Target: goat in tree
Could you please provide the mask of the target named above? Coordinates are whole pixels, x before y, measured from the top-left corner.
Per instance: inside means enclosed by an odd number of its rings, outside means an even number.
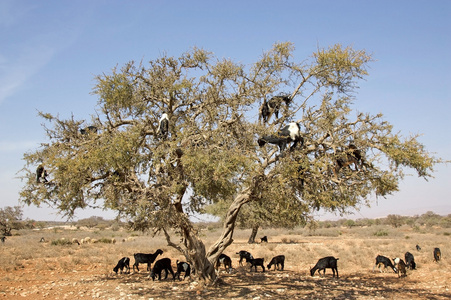
[[[48,174],[43,165],[41,163],[37,168],[36,173],[37,183],[40,183],[42,177],[43,182],[48,182],[47,178]]]
[[[282,101],[286,103],[287,107],[291,101],[291,98],[288,96],[274,96],[268,101],[264,100],[264,101],[260,107],[259,120],[263,120],[264,124],[265,122],[266,124],[274,112],[274,114],[277,120]]]
[[[350,144],[347,150],[340,153],[338,158],[336,160],[336,164],[334,168],[334,173],[336,177],[338,173],[342,168],[349,167],[354,164],[355,171],[359,171],[358,167],[359,163],[360,165],[364,165],[362,154],[360,150],[353,144]]]
[[[167,114],[165,113],[164,112],[159,121],[159,123],[157,131],[158,137],[165,139],[167,137],[169,130],[169,119]]]
[[[88,127],[80,129],[80,133],[83,135],[93,132],[91,133],[97,133],[98,130],[96,126],[88,126]]]
[[[264,136],[258,139],[258,145],[261,147],[268,143],[278,145],[280,152],[284,151],[288,143],[293,142],[292,146],[290,147],[290,151],[293,151],[300,142],[302,147],[304,141],[302,136],[300,134],[300,125],[296,122],[291,122],[290,124],[284,127],[279,131],[277,135]]]

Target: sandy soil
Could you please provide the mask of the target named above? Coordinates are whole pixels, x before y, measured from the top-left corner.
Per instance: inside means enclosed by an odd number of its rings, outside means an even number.
[[[2,272],[0,280],[0,298],[7,299],[184,299],[451,299],[451,270],[445,256],[439,263],[433,262],[428,253],[415,253],[418,261],[418,270],[408,270],[408,276],[400,279],[397,274],[390,272],[381,273],[372,271],[372,258],[364,268],[345,261],[351,257],[343,257],[338,264],[340,274],[339,278],[332,278],[332,271],[328,269],[324,278],[316,275],[312,278],[308,272],[312,259],[307,264],[300,261],[287,261],[285,271],[250,272],[248,266],[238,266],[238,256],[234,253],[246,247],[245,243],[237,243],[226,249],[233,261],[234,271],[230,274],[221,270],[219,283],[214,287],[204,287],[193,278],[175,282],[170,279],[159,281],[153,281],[149,278],[144,266],[139,273],[123,274],[116,275],[110,271],[114,266],[99,262],[87,264],[80,259],[78,264],[67,266],[75,261],[69,257],[56,257],[29,259],[20,264],[12,270]],[[297,244],[269,244],[268,248],[278,252],[292,253],[301,247]],[[333,239],[327,247],[342,247],[348,243],[355,246],[356,240]],[[99,245],[99,255],[108,248]],[[262,253],[265,249],[259,250],[256,244],[253,251]],[[84,244],[73,250],[75,256]],[[6,254],[7,246],[3,245],[1,251]],[[49,249],[56,246],[45,245]],[[312,237],[309,242],[315,243]],[[133,256],[129,255],[133,264]]]

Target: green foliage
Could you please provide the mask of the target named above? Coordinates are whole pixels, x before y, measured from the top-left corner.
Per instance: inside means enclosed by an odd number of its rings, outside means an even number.
[[[11,231],[14,229],[19,229],[23,228],[23,224],[20,222],[22,218],[22,210],[20,206],[17,206],[13,207],[7,206],[7,207],[0,209],[0,235],[5,236],[12,236]]]
[[[351,228],[355,226],[356,226],[356,222],[354,220],[348,219],[347,221],[346,219],[345,226],[348,226],[346,227]]]
[[[395,215],[391,214],[387,216],[386,220],[387,224],[391,225],[392,227],[397,228],[404,224],[403,219],[400,215]]]
[[[73,118],[65,119],[41,112],[48,140],[38,149],[24,154],[25,165],[22,177],[24,184],[19,200],[28,205],[50,204],[71,218],[77,209],[100,206],[118,211],[118,217],[125,218],[132,228],[143,230],[154,228],[156,232],[173,228],[188,241],[197,233],[189,217],[194,214],[208,212],[222,217],[228,230],[232,232],[236,222],[242,226],[273,225],[293,227],[311,222],[312,213],[320,209],[344,213],[351,207],[366,205],[370,195],[385,196],[397,191],[406,168],[414,169],[420,177],[429,178],[435,164],[442,161],[430,155],[415,137],[406,138],[392,131],[392,127],[381,114],[357,113],[353,111],[354,93],[360,80],[368,75],[367,66],[373,59],[366,51],[335,45],[326,49],[318,49],[310,59],[297,61],[292,43],[276,43],[253,64],[240,64],[227,59],[219,59],[203,49],[194,48],[178,57],[163,56],[145,63],[130,62],[107,73],[97,76],[93,93],[98,96],[98,108],[89,122]],[[292,120],[299,121],[304,141],[302,147],[281,153],[275,145],[257,146],[258,137],[273,134]],[[282,103],[279,120],[273,118],[266,124],[259,123],[255,115],[263,100],[268,101],[272,96],[289,93],[292,100],[289,105]],[[351,141],[362,154],[363,160],[353,166],[337,168],[337,160],[348,155]],[[185,253],[204,253],[201,243],[178,243],[177,248]],[[164,112],[169,117],[169,134],[165,139],[158,132],[159,119]],[[43,164],[49,175],[49,183],[38,183],[34,173],[38,164]],[[229,241],[213,245],[223,247],[231,242],[231,234],[227,232],[221,237]],[[80,133],[80,129],[90,125],[95,126],[98,132]],[[211,253],[221,253],[218,248]]]
[[[380,237],[384,236],[388,236],[389,234],[387,230],[381,229],[379,230],[376,231],[376,233],[375,231],[373,235],[376,236]]]
[[[65,246],[72,245],[72,242],[66,239],[63,238],[61,239],[52,240],[51,243],[52,246]]]

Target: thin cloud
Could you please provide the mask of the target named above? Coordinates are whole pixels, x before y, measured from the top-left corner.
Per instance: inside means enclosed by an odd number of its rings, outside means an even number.
[[[34,45],[22,50],[20,54],[15,58],[8,59],[5,55],[2,55],[2,59],[0,61],[0,104],[6,99],[12,95],[25,84],[26,81],[35,74],[52,59],[56,51],[50,47],[42,45]]]
[[[0,51],[0,104],[13,95],[23,87],[30,78],[34,76],[51,61],[55,55],[74,44],[82,31],[83,26],[83,22],[77,15],[71,20],[65,19],[64,27],[59,23],[44,31],[29,29],[30,35],[17,35],[9,37],[9,39],[15,39],[7,41]],[[27,18],[33,19],[34,8],[28,7],[24,10],[23,7],[17,6],[15,1],[7,1],[4,3],[0,3],[0,26],[6,31],[13,26],[18,27],[25,26],[33,26],[26,23]]]
[[[27,2],[26,5],[22,5],[19,1],[13,0],[4,0],[0,2],[0,25],[7,28],[13,26],[29,13],[29,11],[33,10],[36,6],[31,2]]]

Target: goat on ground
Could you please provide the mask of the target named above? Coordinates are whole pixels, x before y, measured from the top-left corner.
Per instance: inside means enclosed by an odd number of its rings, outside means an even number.
[[[433,254],[435,262],[438,262],[441,258],[441,252],[439,248],[434,248]]]
[[[300,133],[300,125],[296,122],[291,122],[290,124],[284,127],[279,131],[277,135],[264,136],[258,139],[258,144],[261,148],[267,143],[278,145],[280,152],[284,151],[288,143],[293,142],[290,148],[290,152],[294,150],[299,143],[303,146],[304,140]]]
[[[395,273],[397,273],[397,271],[395,267],[389,258],[388,258],[384,256],[378,255],[376,258],[376,262],[374,267],[373,268],[373,273],[376,267],[378,267],[380,271],[381,272],[382,272],[381,267],[381,265],[384,265],[384,269],[388,266],[392,268]]]
[[[150,273],[150,276],[154,281],[156,276],[158,276],[158,280],[161,280],[161,273],[164,269],[165,271],[165,278],[163,279],[167,279],[168,275],[168,273],[171,273],[173,277],[173,280],[175,280],[175,275],[172,268],[171,264],[171,260],[168,258],[164,258],[157,261],[156,261]]]
[[[400,259],[397,265],[397,269],[398,277],[403,277],[407,276],[406,271],[406,266],[405,262],[401,259]]]
[[[407,268],[408,268],[412,270],[416,269],[416,263],[415,263],[413,254],[409,253],[411,252],[406,252],[405,255],[405,261]]]
[[[261,238],[261,243],[265,242],[268,243],[268,241],[267,236],[265,236]]]
[[[125,269],[125,274],[129,274],[130,272],[130,268],[129,263],[130,265],[130,260],[128,257],[124,257],[120,259],[117,264],[113,269],[113,271],[117,274],[120,269],[120,271],[121,275],[123,272],[124,267]]]
[[[270,270],[272,265],[274,265],[276,270],[282,270],[283,272],[284,266],[285,257],[284,255],[281,255],[273,257],[269,264],[267,266],[268,270]]]
[[[416,250],[419,251],[421,250],[421,248],[417,243],[416,248]]]
[[[330,256],[319,259],[314,267],[310,269],[310,273],[312,277],[317,269],[318,273],[321,277],[321,270],[323,270],[323,276],[325,276],[326,267],[327,268],[331,268],[333,272],[333,277],[335,277],[335,271],[337,274],[337,278],[339,277],[337,265],[338,258],[337,258]]]
[[[216,271],[218,271],[221,264],[223,264],[225,270],[229,272],[231,272],[232,268],[232,261],[230,257],[224,254],[221,254],[218,259],[216,265]]]
[[[189,263],[185,262],[179,262],[178,260],[176,261],[177,269],[175,274],[175,278],[181,280],[180,277],[180,275],[183,271],[184,273],[184,279],[189,276],[190,276],[191,272],[191,267]]]
[[[257,266],[261,266],[263,271],[264,272],[265,272],[264,261],[264,259],[262,258],[258,258],[254,259],[247,259],[247,263],[248,261],[251,265],[250,270],[251,272],[253,267],[254,268],[256,273],[257,271]]]
[[[140,263],[147,263],[147,270],[150,270],[150,267],[153,262],[154,262],[158,255],[163,254],[163,251],[160,249],[158,249],[155,253],[151,254],[137,253],[134,254],[135,262],[133,266],[133,271],[135,271],[135,266],[139,273],[139,267],[138,267]]]
[[[7,237],[4,236],[0,237],[0,239],[3,245],[4,242],[5,243],[6,238]]]
[[[243,250],[240,251],[235,254],[238,254],[240,257],[239,264],[240,266],[243,265],[242,262],[245,258],[246,261],[250,259],[254,259],[253,258],[252,254],[247,251]]]

